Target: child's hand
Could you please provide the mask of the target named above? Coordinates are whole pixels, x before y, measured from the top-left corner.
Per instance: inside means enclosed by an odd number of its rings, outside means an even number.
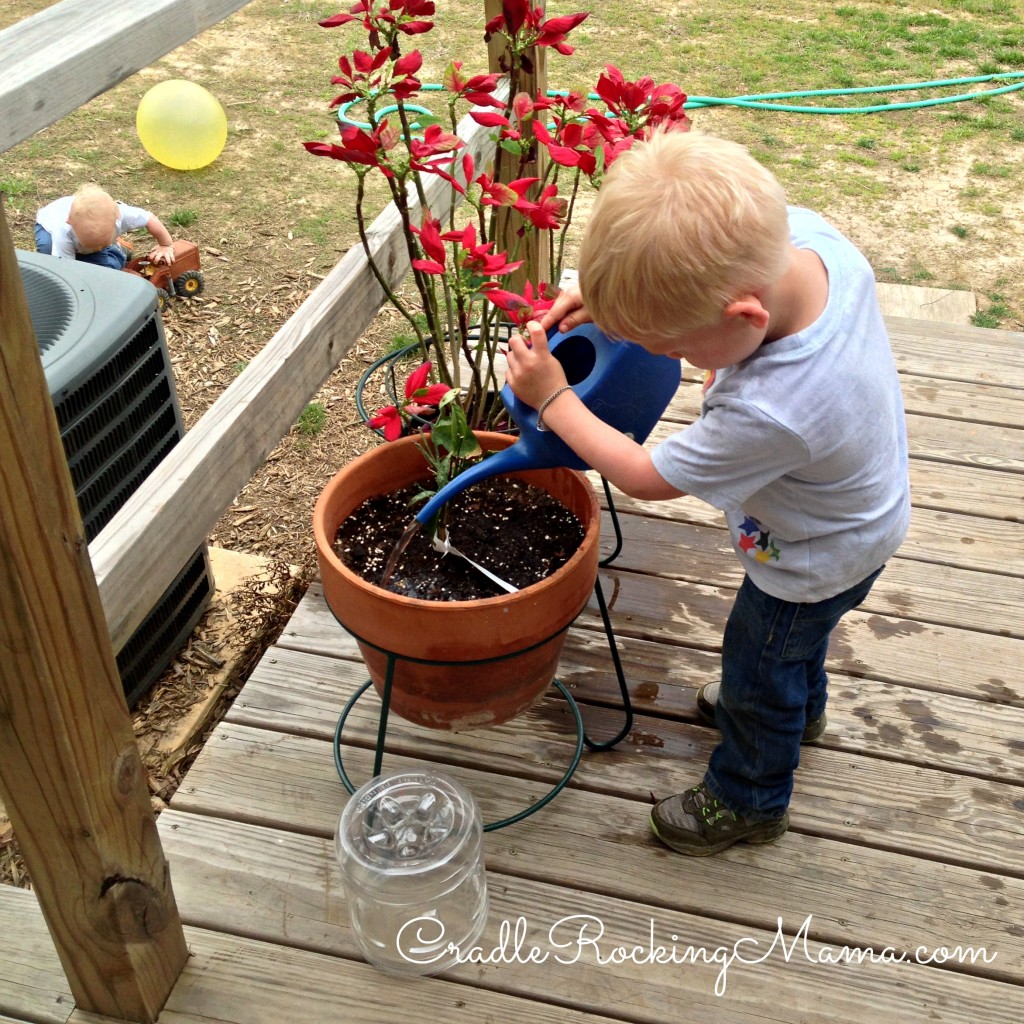
[[[508,347],[506,382],[518,398],[535,409],[559,388],[568,383],[561,363],[550,354],[546,333],[537,321],[529,321],[526,326],[528,340],[518,333],[510,336]]]
[[[584,323],[591,322],[592,318],[584,306],[581,291],[578,283],[573,283],[562,290],[556,298],[552,307],[541,316],[540,325],[546,331],[557,323],[560,331],[564,333]]]
[[[174,254],[173,245],[161,245],[157,244],[148,254],[147,259],[152,263],[170,265],[174,260]]]

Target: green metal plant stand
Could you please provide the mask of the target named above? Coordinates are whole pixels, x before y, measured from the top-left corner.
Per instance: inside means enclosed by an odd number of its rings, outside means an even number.
[[[595,583],[595,592],[620,690],[623,705],[624,723],[615,736],[608,740],[597,741],[587,735],[578,704],[559,679],[553,680],[553,684],[565,700],[575,722],[576,740],[572,756],[563,776],[548,793],[522,811],[484,826],[484,831],[492,831],[520,822],[545,806],[567,785],[578,767],[585,747],[593,751],[603,751],[613,748],[631,731],[633,720],[632,704],[611,626],[606,602],[599,578]],[[373,772],[373,777],[380,776],[385,749],[395,664],[402,659],[443,666],[446,662],[424,662],[417,659],[408,659],[389,651],[382,651],[387,657],[387,662],[378,725]],[[351,795],[357,788],[346,771],[342,749],[344,726],[354,706],[373,684],[369,678],[349,699],[339,717],[334,734],[333,749],[336,769],[343,784]],[[479,663],[481,667],[525,652],[516,650]],[[600,564],[606,565],[610,558]]]

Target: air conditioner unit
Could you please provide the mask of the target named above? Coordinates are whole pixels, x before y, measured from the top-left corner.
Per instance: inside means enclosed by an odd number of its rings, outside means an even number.
[[[19,250],[17,258],[42,361],[88,541],[96,536],[184,434],[163,327],[157,309],[157,295],[151,283],[127,273]],[[196,550],[117,656],[117,663],[127,701],[130,707],[148,690],[178,652],[209,602],[214,586],[206,543]]]

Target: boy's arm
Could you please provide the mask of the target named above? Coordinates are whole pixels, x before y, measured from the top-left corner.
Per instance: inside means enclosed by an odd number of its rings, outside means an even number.
[[[152,263],[165,263],[169,265],[174,261],[173,248],[173,241],[170,234],[162,223],[155,215],[151,215],[145,226],[147,230],[154,238],[157,244],[149,253],[147,257]]]
[[[543,425],[557,434],[590,466],[625,493],[640,499],[659,500],[682,496],[682,492],[671,486],[656,470],[649,454],[642,446],[595,416],[571,390],[565,390],[547,403],[543,411]],[[519,399],[537,409],[567,382],[561,364],[550,354],[545,332],[537,322],[532,321],[526,326],[531,340],[529,344],[518,334],[512,335],[509,342],[507,382]]]

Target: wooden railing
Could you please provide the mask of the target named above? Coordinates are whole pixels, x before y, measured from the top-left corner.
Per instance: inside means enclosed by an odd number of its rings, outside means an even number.
[[[64,0],[0,32],[0,154],[26,139],[153,62],[247,4],[248,0]]]
[[[360,247],[349,253],[160,465],[87,549],[4,212],[0,203],[0,732],[0,794],[12,819],[42,910],[79,1008],[127,1020],[154,1021],[188,956],[113,656],[144,616],[371,320],[384,298]],[[0,152],[5,151],[245,5],[243,0],[65,0],[0,33]],[[409,271],[397,211],[389,207],[368,230],[375,259],[393,286]],[[467,119],[460,129],[478,167],[494,152],[486,131]],[[438,180],[427,193],[432,213],[444,217],[451,191]],[[485,0],[486,18],[501,10],[500,0]]]

